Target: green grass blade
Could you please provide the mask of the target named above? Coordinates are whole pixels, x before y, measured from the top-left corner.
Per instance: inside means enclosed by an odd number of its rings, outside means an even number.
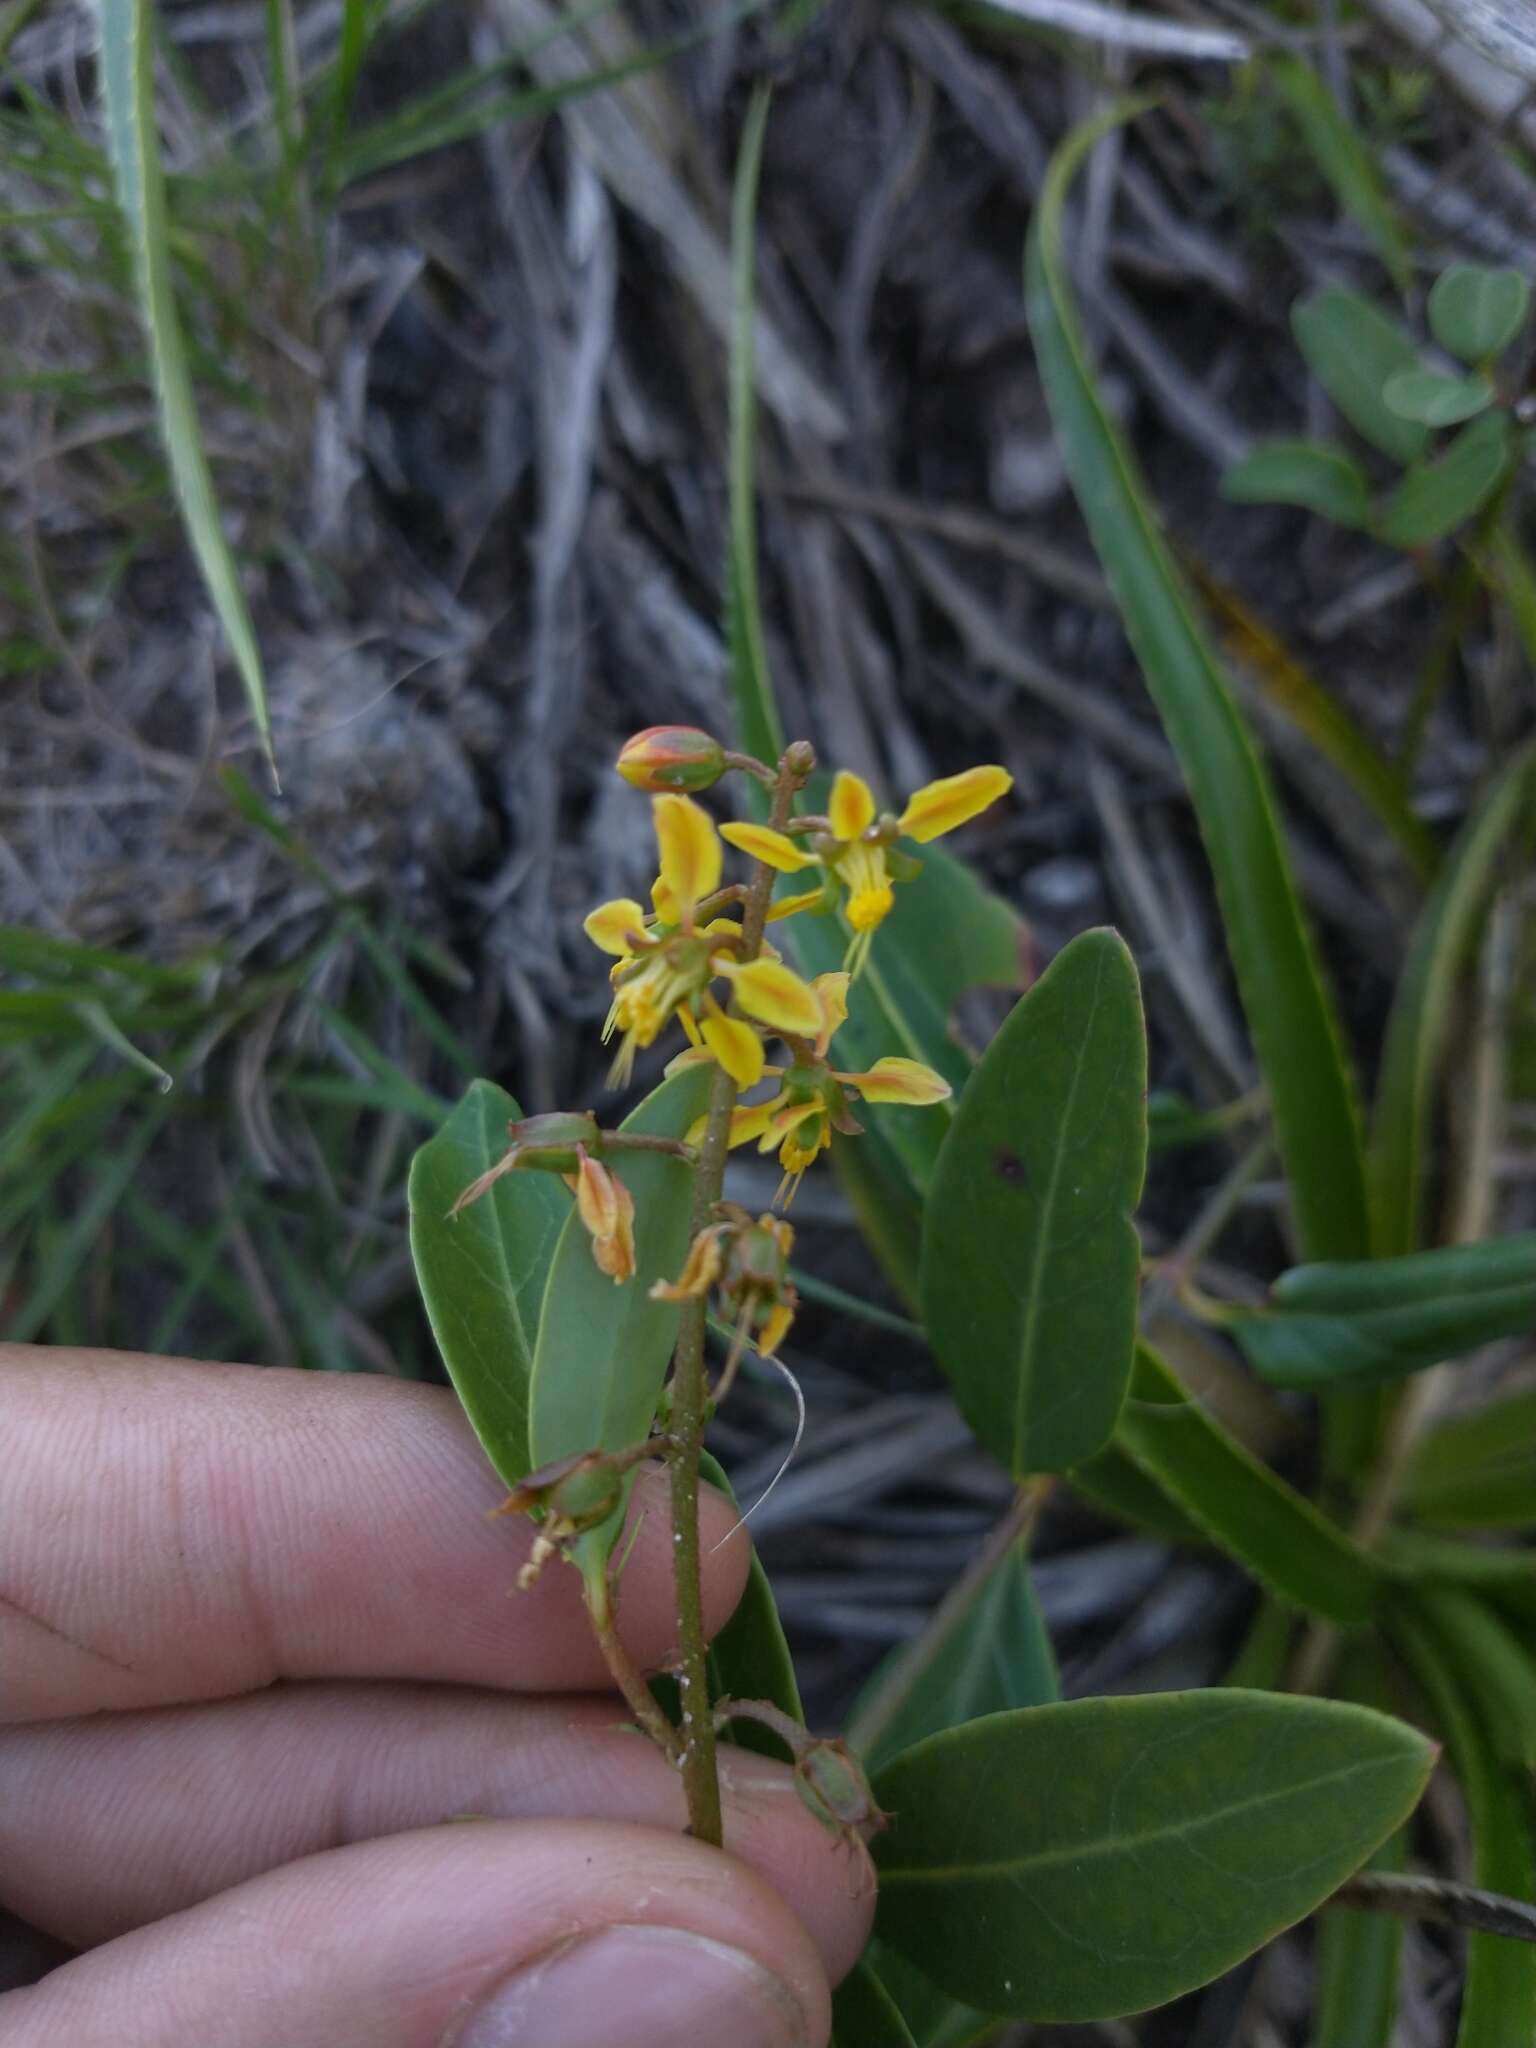
[[[1369,1180],[1374,1248],[1379,1257],[1406,1254],[1418,1249],[1426,1183],[1434,1084],[1451,1025],[1455,992],[1494,879],[1496,862],[1509,836],[1529,817],[1531,789],[1536,779],[1536,741],[1530,741],[1509,761],[1459,835],[1420,914],[1391,1008],[1373,1110],[1369,1154]]]
[[[1392,1633],[1427,1695],[1467,1800],[1474,1845],[1473,1881],[1481,1887],[1530,1901],[1536,1894],[1536,1873],[1528,1790],[1501,1763],[1475,1700],[1479,1674],[1460,1666],[1449,1646],[1416,1615],[1402,1614],[1393,1622]],[[1466,1970],[1456,2048],[1504,2048],[1531,2040],[1536,2029],[1536,1945],[1475,1933],[1467,1938]]]
[[[1121,108],[1077,131],[1056,155],[1032,223],[1027,260],[1028,311],[1038,358],[1064,461],[1154,700],[1184,771],[1211,860],[1245,1012],[1270,1092],[1277,1136],[1290,1181],[1299,1238],[1309,1257],[1365,1257],[1369,1241],[1365,1178],[1355,1097],[1338,1026],[1293,881],[1268,781],[1180,578],[1132,460],[1097,391],[1071,294],[1063,246],[1063,209],[1072,178],[1097,139],[1134,109]]]
[[[133,251],[140,310],[147,337],[164,440],[186,532],[242,679],[259,738],[275,777],[275,761],[262,662],[235,564],[221,526],[211,475],[201,438],[182,331],[174,296],[163,175],[155,117],[150,0],[96,0],[101,32],[100,65],[116,190]]]
[[[758,580],[754,467],[756,413],[754,376],[755,222],[763,144],[772,90],[759,83],[750,104],[737,159],[732,206],[733,324],[729,384],[729,549],[727,583],[728,649],[736,701],[738,741],[745,750],[768,762],[776,762],[784,747],[784,736],[769,677],[762,628]]]
[[[1286,54],[1271,61],[1270,75],[1290,110],[1317,165],[1342,206],[1371,238],[1400,291],[1407,292],[1411,279],[1411,265],[1402,227],[1388,198],[1371,145],[1344,116],[1322,78],[1300,58]]]

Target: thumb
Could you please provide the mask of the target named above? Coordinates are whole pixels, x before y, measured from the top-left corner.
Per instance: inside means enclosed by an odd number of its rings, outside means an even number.
[[[269,1873],[89,1952],[31,1988],[0,1998],[0,2039],[14,2048],[300,2048],[614,2048],[689,2048],[726,2041],[734,2048],[822,2048],[829,2032],[829,1991],[811,1936],[765,1879],[725,1853],[663,1831],[606,1822],[476,1822],[443,1826],[318,1854]]]

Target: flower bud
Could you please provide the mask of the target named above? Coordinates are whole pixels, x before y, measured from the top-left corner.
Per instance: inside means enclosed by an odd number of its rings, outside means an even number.
[[[793,1770],[794,1781],[801,1800],[824,1826],[837,1833],[865,1838],[885,1827],[887,1818],[875,1801],[863,1768],[845,1743],[832,1737],[807,1740],[797,1755]]]
[[[719,779],[726,766],[724,750],[718,741],[700,729],[683,726],[654,726],[635,735],[624,744],[615,764],[619,774],[636,789],[652,792],[691,792],[708,788]]]

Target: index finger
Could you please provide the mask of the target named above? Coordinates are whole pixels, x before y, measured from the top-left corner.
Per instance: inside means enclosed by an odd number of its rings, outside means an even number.
[[[7,1479],[0,1493],[0,1721],[218,1698],[293,1677],[391,1677],[530,1690],[589,1689],[607,1684],[573,1572],[553,1564],[529,1593],[511,1592],[533,1536],[526,1521],[486,1519],[504,1493],[449,1392],[400,1381],[154,1358],[136,1354],[0,1345]],[[642,1669],[666,1663],[673,1643],[672,1545],[664,1479],[642,1471],[634,1494],[639,1528],[619,1585],[619,1628]],[[718,1629],[739,1599],[749,1560],[746,1540],[713,1548],[735,1523],[728,1503],[703,1489],[706,1622]]]

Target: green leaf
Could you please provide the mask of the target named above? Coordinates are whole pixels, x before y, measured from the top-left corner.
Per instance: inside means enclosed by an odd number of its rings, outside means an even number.
[[[1342,288],[1330,287],[1293,306],[1291,322],[1296,341],[1312,372],[1344,418],[1371,444],[1400,464],[1412,462],[1428,441],[1426,428],[1393,412],[1384,399],[1384,387],[1392,376],[1419,367],[1418,352],[1410,336],[1366,298]]]
[[[1070,1470],[1070,1485],[1113,1518],[1168,1543],[1200,1549],[1208,1547],[1205,1533],[1161,1485],[1136,1464],[1116,1439],[1101,1451]]]
[[[1387,1256],[1415,1251],[1419,1243],[1429,1157],[1434,1087],[1447,1045],[1457,987],[1468,960],[1507,839],[1528,820],[1530,792],[1536,780],[1535,739],[1516,751],[1468,818],[1448,854],[1414,928],[1389,1015],[1373,1111],[1368,1165],[1375,1252]]]
[[[833,1994],[833,2036],[831,2048],[917,2048],[899,2008],[867,1959],[861,1959]]]
[[[1215,1978],[1322,1902],[1412,1810],[1428,1777],[1434,1751],[1417,1732],[1364,1708],[1234,1689],[1080,1701],[991,1716],[917,1745],[876,1776],[874,1794],[895,1820],[874,1846],[882,1883],[877,1930],[951,1993],[1022,2020],[1083,2021],[1122,2016],[1166,2001]]]
[[[543,1301],[529,1397],[530,1454],[535,1467],[594,1448],[618,1451],[644,1440],[650,1429],[676,1338],[680,1309],[675,1303],[650,1299],[652,1283],[678,1277],[688,1248],[693,1177],[685,1161],[665,1153],[641,1152],[615,1157],[612,1164],[635,1202],[636,1273],[618,1286],[598,1269],[579,1216],[571,1209],[556,1248]],[[673,1076],[643,1100],[619,1128],[628,1134],[681,1138],[707,1105],[709,1070],[692,1066]]]
[[[1386,383],[1382,393],[1390,409],[1404,419],[1419,421],[1428,427],[1443,427],[1461,423],[1482,413],[1494,402],[1495,393],[1485,377],[1454,377],[1420,368],[1396,373]]]
[[[1492,360],[1515,338],[1527,317],[1531,296],[1529,283],[1513,269],[1492,269],[1469,264],[1457,264],[1448,268],[1437,280],[1429,295],[1428,312],[1431,329],[1439,344],[1466,362],[1480,364]]]
[[[1222,496],[1237,503],[1284,503],[1308,509],[1347,527],[1363,528],[1370,518],[1369,486],[1363,470],[1351,457],[1332,445],[1295,440],[1278,440],[1259,446],[1232,464],[1221,477]]]
[[[1465,1676],[1436,1633],[1415,1616],[1403,1613],[1393,1621],[1393,1634],[1426,1691],[1467,1801],[1474,1845],[1473,1882],[1484,1888],[1530,1901],[1536,1897],[1536,1858],[1533,1854],[1528,1775],[1524,1784],[1501,1764]],[[1530,2041],[1536,2028],[1536,1945],[1474,1933],[1467,1938],[1465,1976],[1456,2048],[1508,2048]]]
[[[968,1602],[948,1617],[948,1626],[922,1644],[924,1658],[915,1668],[906,1662],[908,1647],[896,1650],[875,1673],[851,1716],[850,1735],[871,1770],[878,1770],[903,1750],[928,1737],[989,1713],[1052,1702],[1059,1698],[1059,1682],[1049,1636],[1030,1579],[1027,1544],[1019,1540],[978,1583]]]
[[[1485,505],[1503,478],[1510,451],[1511,433],[1508,416],[1502,411],[1490,411],[1463,430],[1434,462],[1414,464],[1389,502],[1378,532],[1386,543],[1403,547],[1423,546],[1450,533]]]
[[[1302,1266],[1283,1275],[1272,1290],[1273,1309],[1235,1316],[1230,1328],[1254,1368],[1273,1383],[1301,1387],[1363,1385],[1404,1376],[1503,1337],[1525,1334],[1536,1322],[1536,1231],[1498,1239],[1367,1262]]]
[[[1153,1349],[1138,1345],[1132,1391],[1116,1431],[1116,1445],[1196,1523],[1275,1595],[1290,1604],[1348,1627],[1368,1619],[1380,1588],[1371,1560],[1334,1523],[1224,1431],[1185,1390]]]
[[[447,1213],[464,1189],[506,1153],[509,1124],[523,1115],[515,1099],[489,1081],[476,1080],[436,1136],[416,1150],[409,1175],[410,1243],[419,1287],[441,1356],[466,1414],[495,1470],[511,1488],[533,1467],[528,1440],[528,1402],[540,1307],[557,1240],[572,1211],[571,1198],[555,1176],[536,1171],[513,1171],[451,1221]]]
[[[1406,240],[1379,173],[1376,156],[1367,138],[1344,116],[1324,80],[1300,58],[1287,55],[1271,59],[1269,73],[1291,111],[1318,166],[1342,206],[1372,240],[1400,291],[1407,291],[1412,275]]]
[[[753,1551],[746,1588],[732,1616],[712,1641],[708,1657],[711,1697],[769,1701],[803,1726],[804,1716],[793,1660],[766,1572]],[[777,1757],[783,1754],[782,1746],[758,1723],[743,1719],[732,1724],[731,1741],[742,1748]],[[735,1503],[736,1496],[724,1471],[710,1453],[702,1452],[700,1475]],[[745,1532],[730,1541],[751,1543]]]
[[[1079,130],[1057,155],[1032,222],[1027,268],[1028,309],[1037,355],[1066,466],[1150,689],[1185,774],[1210,857],[1244,1009],[1268,1084],[1280,1147],[1289,1175],[1299,1235],[1308,1256],[1362,1257],[1368,1249],[1366,1208],[1354,1096],[1338,1029],[1290,873],[1269,784],[1201,628],[1125,446],[1098,396],[1071,297],[1062,247],[1064,201],[1076,168],[1106,123]]]
[[[203,447],[172,279],[169,234],[153,92],[154,28],[149,0],[96,0],[100,27],[100,72],[116,191],[131,245],[140,308],[153,371],[163,437],[187,535],[242,679],[255,726],[269,762],[273,761],[272,738],[261,659],[236,567],[221,527],[212,479]]]
[[[1415,1518],[1432,1528],[1473,1530],[1536,1527],[1536,1393],[1526,1391],[1439,1424],[1417,1443],[1404,1474],[1402,1499]]]
[[[1103,928],[1077,937],[1015,1007],[968,1083],[938,1163],[925,1215],[921,1292],[929,1336],[973,1430],[1016,1476],[1063,1468],[1093,1454],[1110,1436],[1129,1380],[1141,1253],[1131,1218],[1146,1170],[1145,1033],[1135,967],[1119,936]]]

